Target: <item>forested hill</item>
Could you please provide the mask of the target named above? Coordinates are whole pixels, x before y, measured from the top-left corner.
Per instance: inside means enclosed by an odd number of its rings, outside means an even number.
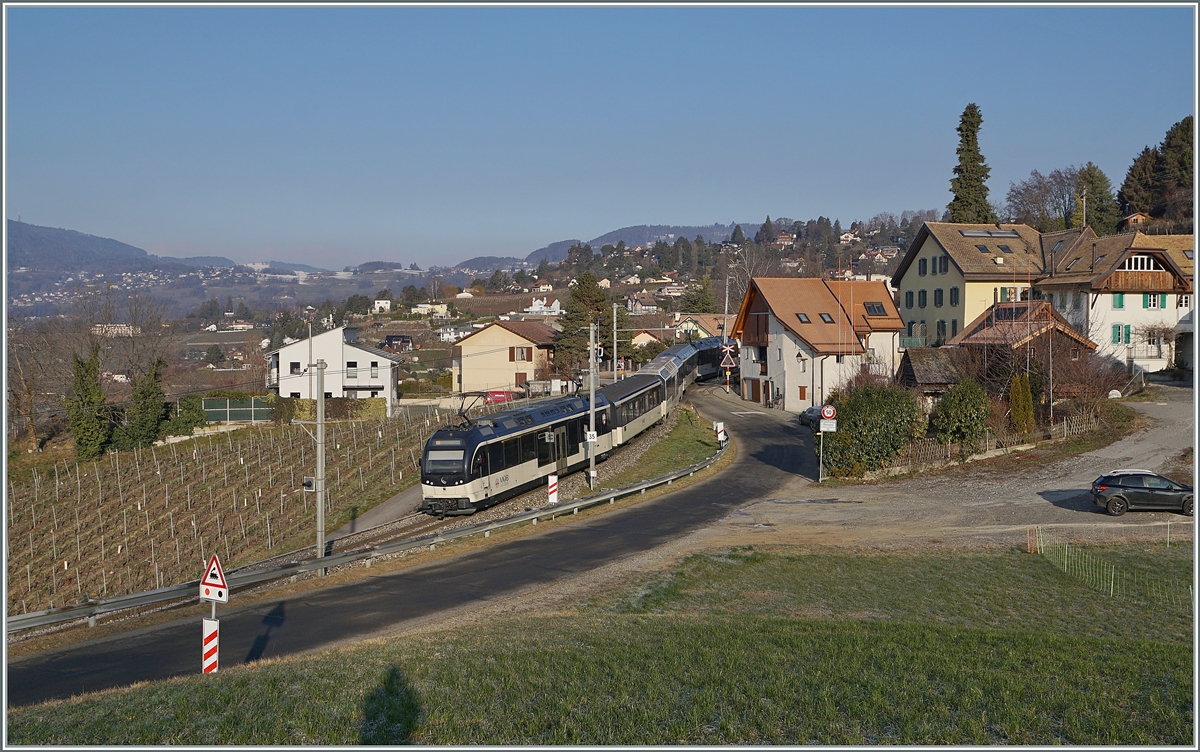
[[[10,271],[17,268],[27,268],[32,270],[69,272],[81,270],[92,272],[117,273],[168,267],[235,266],[232,260],[222,257],[202,257],[188,258],[158,257],[138,248],[116,240],[64,229],[37,226],[9,219],[7,223],[8,241],[7,267]]]
[[[697,235],[702,236],[707,243],[720,242],[726,239],[733,231],[735,224],[728,225],[716,224],[705,226],[647,225],[630,226],[609,232],[586,242],[597,249],[606,244],[615,244],[623,240],[627,246],[649,246],[660,239],[669,243],[682,236],[692,241]],[[534,251],[525,258],[529,262],[538,262],[544,258],[554,264],[566,258],[569,248],[582,242],[576,238],[556,242]],[[744,225],[743,229],[750,226],[757,227],[757,225]]]

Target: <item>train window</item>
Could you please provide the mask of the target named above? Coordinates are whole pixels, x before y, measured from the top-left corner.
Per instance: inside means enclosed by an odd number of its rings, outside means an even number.
[[[461,473],[463,469],[464,450],[459,449],[449,450],[445,449],[427,450],[425,471],[430,474],[453,473]]]
[[[573,420],[568,422],[567,426],[568,430],[568,454],[575,454],[578,446],[581,442],[582,438],[580,430],[581,421],[577,420]]]
[[[489,458],[489,471],[493,474],[497,473],[505,469],[504,458],[504,449],[502,443],[495,443],[488,446]]]
[[[607,434],[609,431],[608,410],[607,409],[597,413],[597,431],[598,435]]]
[[[520,437],[521,449],[521,463],[530,462],[536,460],[538,455],[538,449],[537,445],[538,439],[537,433],[528,433]]]
[[[474,457],[471,473],[471,479],[482,478],[488,474],[486,468],[486,458],[487,452],[485,447],[481,447],[477,451]]]
[[[505,440],[503,444],[505,463],[505,468],[513,468],[520,464],[520,438]]]
[[[548,432],[553,438],[553,430],[548,428],[546,431],[542,431],[535,434],[537,441],[537,454],[539,467],[553,463],[554,442],[552,438],[549,442],[545,439]]]

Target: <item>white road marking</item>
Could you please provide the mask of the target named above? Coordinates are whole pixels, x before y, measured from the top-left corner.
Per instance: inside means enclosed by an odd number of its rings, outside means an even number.
[[[762,415],[766,413],[754,411],[731,411],[731,414],[736,415],[742,416],[751,415]]]

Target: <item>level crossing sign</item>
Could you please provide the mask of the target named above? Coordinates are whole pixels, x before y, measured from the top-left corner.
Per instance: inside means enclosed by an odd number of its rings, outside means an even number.
[[[200,582],[200,599],[221,603],[228,603],[228,586],[217,555],[213,554],[209,562],[204,575]]]

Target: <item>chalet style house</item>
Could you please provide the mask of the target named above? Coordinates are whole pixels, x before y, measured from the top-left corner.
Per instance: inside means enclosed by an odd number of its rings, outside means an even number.
[[[798,413],[810,406],[823,404],[831,391],[844,385],[856,375],[865,372],[891,377],[896,371],[899,359],[899,340],[904,326],[886,285],[880,281],[844,281],[813,278],[754,278],[751,283],[729,332],[740,344],[741,397],[760,404],[777,403],[786,411]]]
[[[894,276],[897,306],[905,324],[903,348],[942,345],[957,337],[963,326],[997,303],[1045,299],[1085,338],[1096,343],[1099,352],[1146,371],[1158,371],[1171,365],[1182,341],[1190,346],[1194,247],[1193,235],[1147,235],[1137,231],[1099,238],[1090,227],[1042,234],[1025,225],[926,223],[915,238]]]

